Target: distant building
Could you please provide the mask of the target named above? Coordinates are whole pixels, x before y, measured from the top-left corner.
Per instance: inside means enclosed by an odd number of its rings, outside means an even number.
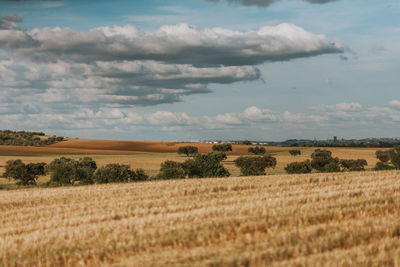
[[[337,136],[334,136],[333,138],[333,142],[337,143],[336,142],[338,141]]]

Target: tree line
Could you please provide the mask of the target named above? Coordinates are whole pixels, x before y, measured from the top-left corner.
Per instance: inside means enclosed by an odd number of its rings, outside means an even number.
[[[39,146],[48,145],[63,141],[65,137],[59,136],[53,136],[45,138],[45,133],[41,132],[16,131],[6,130],[0,130],[0,145],[4,145],[25,146]]]
[[[98,168],[97,163],[90,157],[75,159],[63,157],[55,159],[49,164],[43,162],[25,164],[20,159],[7,161],[3,177],[16,179],[18,185],[36,185],[39,176],[50,174],[50,181],[45,185],[52,186],[96,184],[123,182],[133,182],[160,179],[223,177],[230,177],[230,172],[223,166],[223,161],[227,159],[226,153],[220,150],[230,151],[232,147],[226,146],[224,148],[218,147],[213,152],[204,154],[196,153],[188,153],[191,157],[183,162],[179,162],[168,160],[162,163],[158,174],[152,177],[148,176],[143,169],[132,169],[130,165],[112,163]],[[290,174],[311,173],[312,171],[323,172],[364,171],[367,164],[366,159],[340,159],[332,156],[332,152],[325,149],[317,149],[311,154],[311,158],[301,162],[293,162],[286,165],[285,171]],[[242,176],[266,175],[266,168],[275,168],[277,164],[276,158],[270,155],[257,155],[251,156],[241,156],[232,161],[240,170]],[[376,156],[379,160],[373,170],[400,170],[400,146],[391,149],[383,151],[377,151]],[[290,154],[295,156],[302,153],[292,151]]]

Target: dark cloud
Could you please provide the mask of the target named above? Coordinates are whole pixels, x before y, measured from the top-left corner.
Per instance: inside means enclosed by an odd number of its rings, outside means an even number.
[[[16,15],[14,15],[10,16],[0,17],[0,30],[4,30],[15,29],[16,27],[16,23],[20,22],[22,21],[21,17]]]
[[[277,2],[282,1],[280,0],[225,0],[231,3],[239,4],[247,6],[254,6],[265,7]],[[326,3],[338,1],[339,0],[302,0],[313,4],[324,4]],[[206,0],[204,1],[211,2],[218,2],[223,0]]]

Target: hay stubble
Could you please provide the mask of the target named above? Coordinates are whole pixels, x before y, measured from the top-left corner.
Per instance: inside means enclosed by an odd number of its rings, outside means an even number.
[[[162,266],[167,264],[182,265],[264,265],[268,263],[275,265],[355,265],[384,265],[395,266],[400,263],[400,173],[396,171],[330,174],[288,175],[275,176],[159,181],[139,183],[101,185],[47,189],[30,189],[0,192],[0,265],[8,266],[21,265],[76,265],[87,264]]]

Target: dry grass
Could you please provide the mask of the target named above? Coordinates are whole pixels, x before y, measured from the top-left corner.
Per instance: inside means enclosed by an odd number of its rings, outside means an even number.
[[[353,173],[294,175],[161,181],[126,184],[101,185],[47,189],[30,189],[0,192],[0,265],[7,266],[25,265],[58,266],[68,265],[163,266],[167,265],[190,266],[296,266],[400,266],[400,171]]]

